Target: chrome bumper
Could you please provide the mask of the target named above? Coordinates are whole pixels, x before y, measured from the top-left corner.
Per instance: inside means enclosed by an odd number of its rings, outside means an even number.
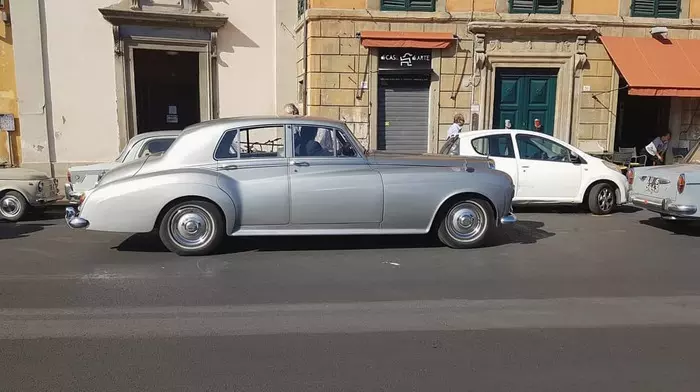
[[[81,218],[76,208],[74,207],[66,207],[65,214],[65,219],[68,226],[75,229],[81,229],[89,227],[89,222],[85,219]]]
[[[75,192],[71,183],[66,183],[64,187],[65,191],[66,198],[71,204],[75,204],[79,203],[79,201],[81,194],[80,192]]]
[[[509,213],[505,215],[500,219],[500,223],[503,225],[508,224],[513,224],[517,222],[517,218],[514,213]]]
[[[697,206],[693,205],[674,204],[671,199],[655,199],[645,198],[639,195],[635,195],[631,194],[629,198],[633,205],[638,207],[647,209],[651,211],[663,214],[668,214],[682,216],[694,215],[697,211]]]

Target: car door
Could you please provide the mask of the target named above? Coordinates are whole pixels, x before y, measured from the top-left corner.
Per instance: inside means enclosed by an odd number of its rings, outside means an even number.
[[[519,200],[526,200],[560,202],[570,202],[576,199],[581,186],[582,176],[582,169],[581,164],[572,162],[570,150],[562,145],[548,138],[524,133],[515,133],[518,156],[518,164],[519,178],[517,195]]]
[[[495,162],[495,168],[510,175],[516,188],[516,198],[517,196],[518,174],[518,167],[511,133],[500,133],[496,134],[476,137],[470,140],[471,147],[478,155],[488,157]]]
[[[346,134],[347,130],[311,125],[302,125],[293,135],[294,148],[289,167],[291,194],[291,223],[301,225],[358,225],[362,227],[378,227],[383,215],[383,186],[381,175],[369,165],[356,146]]]
[[[285,131],[288,127],[281,124],[235,129],[226,131],[218,145],[214,155],[217,162],[217,170],[223,175],[219,179],[219,186],[227,192],[235,202],[241,226],[284,225],[289,223],[289,198],[288,160],[286,156],[286,145]]]

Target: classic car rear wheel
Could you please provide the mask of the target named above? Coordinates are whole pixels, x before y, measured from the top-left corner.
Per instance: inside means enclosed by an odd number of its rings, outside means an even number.
[[[0,196],[0,217],[9,221],[15,222],[20,220],[25,214],[28,208],[28,204],[23,195],[15,191],[8,191]]]
[[[494,212],[489,203],[483,200],[477,199],[469,199],[456,202],[448,211],[442,221],[438,230],[438,236],[442,243],[452,248],[472,248],[482,246],[489,236],[495,224]]]
[[[206,255],[211,253],[219,246],[224,236],[224,221],[218,209],[210,202],[199,200],[192,200],[179,203],[172,207],[165,215],[160,223],[159,232],[161,240],[169,250],[179,255],[186,256]]]
[[[615,189],[609,183],[599,183],[592,187],[588,196],[588,205],[591,212],[596,215],[606,215],[611,213],[615,205]]]

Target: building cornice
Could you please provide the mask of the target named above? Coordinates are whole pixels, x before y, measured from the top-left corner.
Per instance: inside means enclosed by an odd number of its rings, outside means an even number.
[[[439,23],[484,22],[519,23],[532,24],[569,24],[595,25],[599,27],[639,27],[644,28],[658,26],[663,26],[676,29],[697,29],[700,25],[700,19],[678,19],[656,18],[625,17],[609,15],[576,15],[566,14],[562,15],[542,14],[515,14],[488,12],[416,12],[384,11],[361,9],[337,9],[313,8],[306,11],[297,28],[301,28],[304,21],[317,21],[331,19],[376,22],[412,23]]]
[[[130,7],[126,7],[122,4],[116,4],[111,6],[99,9],[100,12],[107,21],[116,26],[130,24],[161,26],[174,27],[187,27],[202,28],[214,31],[220,29],[229,21],[227,16],[208,11],[192,12],[175,12],[134,9]]]
[[[518,31],[521,32],[530,32],[540,34],[558,34],[587,35],[597,32],[598,26],[593,24],[561,23],[545,23],[507,22],[493,22],[475,21],[468,24],[469,31],[473,33],[485,33]]]

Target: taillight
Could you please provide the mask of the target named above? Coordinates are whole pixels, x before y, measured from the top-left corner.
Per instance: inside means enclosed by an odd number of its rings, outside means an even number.
[[[70,184],[72,182],[72,178],[71,173],[69,170],[67,173],[67,180]]]
[[[679,194],[682,194],[685,188],[686,183],[685,176],[684,174],[680,174],[677,181],[677,190]]]
[[[84,201],[86,196],[85,193],[82,193],[79,198],[79,205],[82,205]]]
[[[630,185],[633,184],[634,180],[634,169],[630,168],[627,171],[627,178],[628,182]]]

